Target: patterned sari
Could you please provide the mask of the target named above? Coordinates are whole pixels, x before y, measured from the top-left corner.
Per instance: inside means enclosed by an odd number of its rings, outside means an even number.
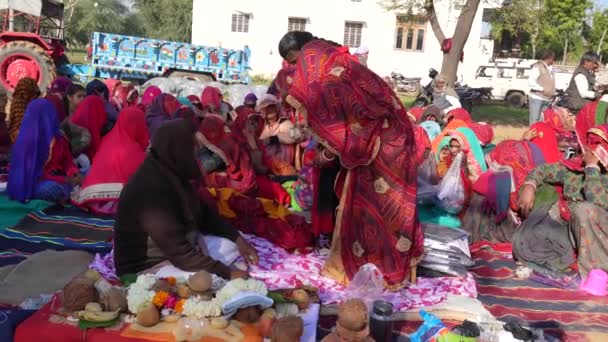
[[[202,134],[204,138],[203,143],[205,147],[221,158],[226,166],[225,172],[212,172],[205,175],[206,186],[213,188],[232,188],[243,194],[253,194],[257,191],[256,178],[255,172],[247,151],[242,147],[235,140],[231,139],[229,131],[225,125],[223,118],[215,114],[208,114],[199,126],[199,130]]]
[[[203,145],[217,155],[224,161],[227,169],[223,172],[214,172],[205,175],[205,188],[199,189],[199,195],[209,205],[216,208],[220,215],[230,220],[236,228],[246,233],[253,234],[266,239],[272,243],[288,250],[307,247],[311,245],[312,239],[311,229],[303,217],[293,215],[280,203],[271,198],[262,198],[265,191],[259,191],[255,172],[247,151],[237,143],[237,139],[232,139],[222,118],[215,114],[207,114],[198,129],[204,136]],[[241,127],[239,122],[236,128]]]
[[[537,192],[548,185],[561,185],[563,189],[563,197],[568,205],[564,208],[557,203],[541,206],[535,205],[534,210],[516,233],[513,240],[513,252],[518,259],[545,270],[560,273],[568,273],[578,270],[583,278],[592,269],[608,270],[608,243],[605,238],[608,231],[608,178],[605,171],[608,164],[608,125],[604,124],[591,128],[585,136],[585,149],[591,150],[599,160],[599,165],[586,166],[581,157],[556,163],[543,165],[533,170],[528,176],[526,182],[535,186]]]
[[[607,114],[608,104],[602,97],[602,100],[588,103],[578,112],[576,119],[576,134],[582,150],[585,151],[585,140],[587,132],[593,127],[607,123]]]
[[[116,213],[118,201],[121,191],[131,176],[142,164],[146,156],[145,151],[149,143],[149,136],[144,112],[137,107],[131,106],[121,111],[117,123],[103,139],[93,161],[92,166],[79,190],[72,193],[72,202],[78,206],[100,214],[112,215]]]
[[[342,169],[335,188],[340,198],[330,254],[324,268],[324,273],[342,283],[348,283],[363,264],[374,263],[384,275],[385,285],[388,289],[398,290],[407,284],[411,267],[423,254],[423,234],[416,214],[416,188],[417,166],[411,157],[416,151],[412,125],[400,100],[382,78],[326,42],[315,40],[305,45],[297,62],[294,78],[290,91],[289,102],[306,118],[316,141],[339,158]]]

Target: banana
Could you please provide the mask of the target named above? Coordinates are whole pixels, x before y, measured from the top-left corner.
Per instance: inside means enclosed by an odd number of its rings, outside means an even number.
[[[93,311],[80,311],[78,316],[80,319],[92,322],[106,322],[111,321],[117,318],[119,314],[119,311],[91,312]]]

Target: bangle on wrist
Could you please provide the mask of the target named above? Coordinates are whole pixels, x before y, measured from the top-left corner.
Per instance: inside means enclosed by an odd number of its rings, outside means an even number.
[[[326,150],[323,150],[321,153],[321,155],[322,159],[323,159],[328,162],[332,161],[337,157],[335,156],[330,157],[332,158],[327,157],[326,152]]]

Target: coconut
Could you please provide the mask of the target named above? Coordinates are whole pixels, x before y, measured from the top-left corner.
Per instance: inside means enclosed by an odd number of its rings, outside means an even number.
[[[338,323],[344,328],[351,331],[356,332],[363,330],[368,324],[368,312],[367,308],[365,304],[362,300],[358,299],[350,299],[343,303],[339,306],[338,315]]]
[[[143,308],[137,312],[136,320],[139,325],[146,327],[150,327],[156,325],[160,320],[160,314],[158,310],[154,305],[150,303]]]
[[[84,310],[85,306],[89,303],[97,301],[97,291],[94,286],[94,280],[91,279],[84,276],[77,276],[66,285],[63,290],[62,295],[63,296],[62,301],[64,308],[68,311],[75,311]]]
[[[311,301],[310,297],[306,291],[301,289],[297,289],[292,292],[292,296],[293,300],[298,306],[299,310],[307,310],[310,305],[310,301]]]
[[[270,342],[289,342],[300,341],[303,334],[304,328],[303,320],[299,317],[295,316],[288,316],[276,321],[272,327]]]
[[[260,318],[261,314],[261,310],[259,306],[251,306],[249,307],[241,308],[234,314],[234,319],[242,323],[247,324],[252,324],[257,322]]]
[[[211,289],[212,283],[212,277],[208,272],[204,271],[199,271],[190,277],[188,281],[188,287],[192,290],[196,292],[203,292],[207,291]]]

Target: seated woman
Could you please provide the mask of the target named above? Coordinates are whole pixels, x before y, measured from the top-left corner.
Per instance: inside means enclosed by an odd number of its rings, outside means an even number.
[[[181,104],[179,102],[173,95],[166,93],[162,93],[154,98],[154,99],[146,108],[146,120],[150,137],[153,140],[156,131],[166,122],[171,120],[176,111],[180,108]]]
[[[264,121],[262,117],[251,110],[243,110],[232,125],[230,138],[237,143],[240,148],[247,152],[247,156],[255,173],[255,185],[257,196],[278,201],[282,205],[289,206],[291,202],[291,198],[288,192],[282,187],[280,183],[272,181],[269,176],[273,174],[273,171],[279,171],[283,168],[283,164],[274,162],[266,152],[264,144],[257,138],[263,129]]]
[[[85,88],[78,84],[71,84],[67,89],[65,93],[64,100],[65,112],[68,117],[74,113],[86,96]]]
[[[480,143],[483,148],[491,144],[494,136],[494,131],[492,126],[486,123],[473,121],[469,112],[463,108],[458,108],[452,110],[446,114],[445,119],[446,124],[455,119],[461,120],[466,123],[466,126],[474,132]]]
[[[13,144],[15,143],[24,117],[26,109],[30,102],[36,98],[40,97],[41,93],[36,81],[28,77],[24,77],[17,83],[11,99],[8,120],[8,130],[10,139]]]
[[[576,120],[575,129],[579,144],[582,150],[584,150],[584,140],[586,133],[592,128],[596,126],[608,123],[608,95],[603,95],[598,101],[590,102],[585,105],[576,115]]]
[[[431,121],[436,122],[440,124],[443,122],[443,114],[442,110],[438,107],[434,105],[431,105],[423,109],[422,113],[418,119],[417,122],[419,124],[426,121]]]
[[[152,104],[152,103],[156,98],[162,94],[162,90],[159,87],[155,86],[150,86],[145,89],[145,90],[141,97],[141,104],[146,110],[148,106]]]
[[[260,102],[256,110],[261,113],[265,120],[264,128],[258,138],[264,143],[266,152],[272,159],[291,167],[287,167],[279,174],[274,174],[278,176],[293,176],[297,174],[295,167],[295,144],[298,142],[292,136],[292,132],[294,125],[292,121],[285,117],[281,117],[281,112],[280,101],[272,95],[266,95]]]
[[[89,133],[91,138],[90,143],[83,152],[91,162],[92,161],[99,148],[103,134],[104,126],[106,125],[108,118],[105,108],[104,102],[102,98],[96,95],[90,95],[85,98],[79,106],[74,114],[69,118],[72,123],[78,126],[85,128]]]
[[[120,111],[127,107],[137,105],[139,98],[139,94],[137,90],[133,84],[118,84],[115,89],[113,93],[112,102],[118,111]]]
[[[468,178],[473,184],[479,178],[481,174],[487,171],[487,167],[482,148],[480,143],[476,135],[470,128],[460,127],[450,133],[450,143],[449,141],[451,155],[454,157],[461,151],[465,153],[466,165]]]
[[[577,270],[584,279],[592,268],[608,270],[608,256],[605,236],[608,232],[608,176],[605,171],[608,166],[608,125],[601,125],[589,130],[586,136],[585,152],[582,157],[557,163],[539,166],[530,173],[525,184],[520,191],[519,203],[521,213],[526,219],[513,238],[513,253],[516,258],[539,272],[547,271],[551,274],[571,273]],[[559,201],[542,205],[538,203],[536,194],[540,189],[554,185],[562,185],[563,197]]]
[[[29,104],[24,115],[16,142],[12,148],[10,167],[7,189],[10,198],[21,202],[25,202],[32,199],[38,199],[60,203],[64,203],[68,200],[73,186],[80,184],[81,176],[73,162],[69,144],[66,138],[62,136],[54,105],[50,101],[43,99],[36,99]]]
[[[222,216],[229,219],[239,230],[262,237],[279,246],[288,250],[310,246],[312,239],[311,229],[306,223],[303,217],[292,215],[287,208],[273,199],[264,196],[266,191],[259,191],[255,172],[246,150],[232,139],[222,118],[218,115],[211,114],[206,116],[200,125],[199,130],[203,147],[221,159],[225,167],[221,170],[206,172],[205,177],[205,185],[198,191],[209,206],[216,207]],[[207,169],[205,161],[201,160],[203,169]]]
[[[245,260],[252,263],[257,263],[258,257],[254,248],[229,224],[200,200],[193,184],[201,180],[202,175],[194,154],[198,148],[194,135],[194,126],[186,120],[175,120],[166,123],[160,127],[153,138],[151,151],[144,162],[131,178],[121,193],[114,232],[114,263],[118,275],[141,272],[160,263],[168,261],[176,267],[185,271],[193,271],[205,270],[225,278],[246,277],[246,272],[236,271],[203,253],[197,242],[200,234],[216,235],[234,241]]]
[[[580,148],[575,131],[575,127],[577,119],[567,108],[554,107],[556,108],[550,108],[544,111],[544,121],[535,123],[524,133],[523,138],[543,148],[543,153],[547,163],[554,163],[580,154]]]
[[[103,138],[98,151],[93,161],[92,166],[81,187],[72,193],[72,202],[79,207],[99,214],[112,215],[116,213],[121,191],[133,173],[140,167],[146,156],[145,151],[149,144],[149,137],[144,112],[136,107],[129,107],[121,111],[116,124],[110,132]]]

